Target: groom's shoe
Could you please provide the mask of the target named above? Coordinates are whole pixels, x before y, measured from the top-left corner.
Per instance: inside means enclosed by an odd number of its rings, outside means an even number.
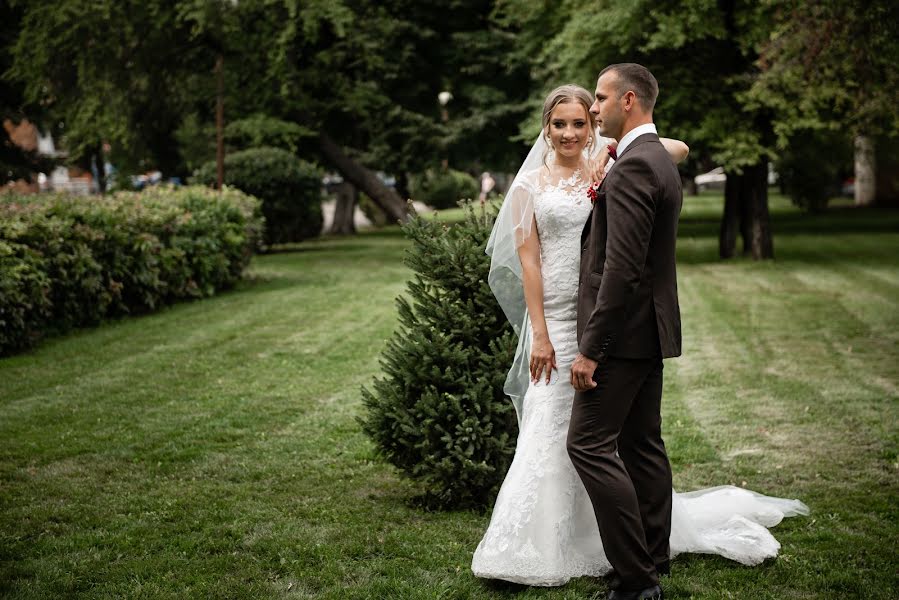
[[[608,600],[663,600],[663,593],[661,587],[657,585],[640,591],[632,592],[622,591],[616,590],[612,590],[608,596]]]

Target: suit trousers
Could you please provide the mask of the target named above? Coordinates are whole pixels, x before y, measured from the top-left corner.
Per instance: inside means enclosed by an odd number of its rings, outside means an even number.
[[[574,466],[584,484],[593,505],[606,555],[614,570],[610,583],[612,588],[624,591],[639,590],[658,584],[660,571],[667,571],[672,507],[672,474],[661,433],[662,359],[606,358],[593,375],[598,386],[589,391],[575,393],[567,442],[568,452]]]

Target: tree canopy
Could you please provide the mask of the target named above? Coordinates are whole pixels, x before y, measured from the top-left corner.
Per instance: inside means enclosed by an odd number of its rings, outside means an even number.
[[[655,116],[662,134],[683,139],[691,146],[691,157],[683,167],[685,177],[718,164],[725,167],[733,186],[764,203],[766,163],[799,132],[813,127],[892,136],[899,130],[899,103],[894,102],[899,46],[889,30],[898,17],[896,4],[878,0],[862,8],[854,1],[635,0],[631,2],[496,0],[446,0],[425,4],[401,0],[163,0],[11,1],[4,37],[10,52],[3,85],[15,87],[10,108],[57,125],[72,159],[91,155],[103,141],[111,141],[117,165],[128,171],[153,166],[183,176],[207,158],[216,98],[214,66],[223,61],[226,121],[243,127],[230,127],[229,139],[235,147],[277,137],[270,124],[287,123],[292,131],[277,142],[302,157],[339,170],[397,219],[404,215],[409,176],[448,162],[456,169],[513,171],[538,126],[539,106],[547,90],[569,80],[591,88],[601,67],[613,62],[641,62],[656,74],[662,89]],[[394,176],[398,192],[387,188],[374,171]],[[436,98],[442,90],[453,94],[443,112]],[[763,247],[753,247],[754,254],[769,255]]]
[[[834,2],[787,0],[771,2],[774,8],[774,24],[761,46],[758,62],[759,74],[746,96],[747,105],[769,108],[780,146],[786,146],[794,134],[800,131],[825,128],[842,131],[848,135],[896,135],[899,131],[899,104],[896,91],[899,87],[899,43],[896,39],[895,27],[899,20],[899,4],[885,0],[862,3],[844,0]]]
[[[143,158],[170,172],[184,171],[184,157],[175,149],[188,140],[175,134],[187,124],[197,132],[212,120],[215,91],[211,72],[217,56],[223,56],[228,120],[241,119],[260,113],[289,122],[323,138],[320,143],[301,144],[297,150],[303,157],[380,170],[396,175],[402,188],[407,173],[419,172],[449,156],[466,166],[474,164],[506,168],[520,157],[521,148],[508,143],[522,115],[521,100],[527,96],[527,69],[505,60],[515,39],[492,24],[490,0],[453,1],[437,6],[402,1],[276,0],[145,2],[100,0],[89,5],[71,0],[60,2],[16,2],[24,12],[10,76],[24,84],[27,100],[65,124],[65,143],[74,157],[90,153],[100,139],[110,141],[119,151],[119,158],[137,166]],[[446,121],[441,119],[437,95],[445,89],[454,95]],[[202,147],[188,149],[190,154],[202,153]]]

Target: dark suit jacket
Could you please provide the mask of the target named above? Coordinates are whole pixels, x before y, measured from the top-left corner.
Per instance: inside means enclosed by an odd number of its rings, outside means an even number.
[[[579,351],[585,356],[600,361],[609,356],[627,358],[673,357],[681,354],[681,329],[676,280],[675,249],[679,216],[683,199],[680,178],[676,167],[656,134],[639,135],[621,154],[601,185],[591,216],[583,231],[577,314]]]

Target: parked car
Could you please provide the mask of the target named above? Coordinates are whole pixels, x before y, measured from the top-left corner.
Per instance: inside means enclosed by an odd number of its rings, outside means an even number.
[[[697,176],[693,179],[698,191],[706,189],[723,189],[725,185],[727,177],[723,167],[717,167],[708,172]],[[774,169],[772,164],[769,163],[768,170],[767,182],[769,186],[776,185],[779,180],[779,175]]]
[[[706,173],[698,175],[693,179],[698,191],[701,191],[709,189],[723,189],[725,185],[727,177],[723,167],[717,167]]]
[[[841,195],[846,197],[853,198],[855,193],[855,183],[854,178],[851,177],[846,179],[842,182],[841,189]]]

